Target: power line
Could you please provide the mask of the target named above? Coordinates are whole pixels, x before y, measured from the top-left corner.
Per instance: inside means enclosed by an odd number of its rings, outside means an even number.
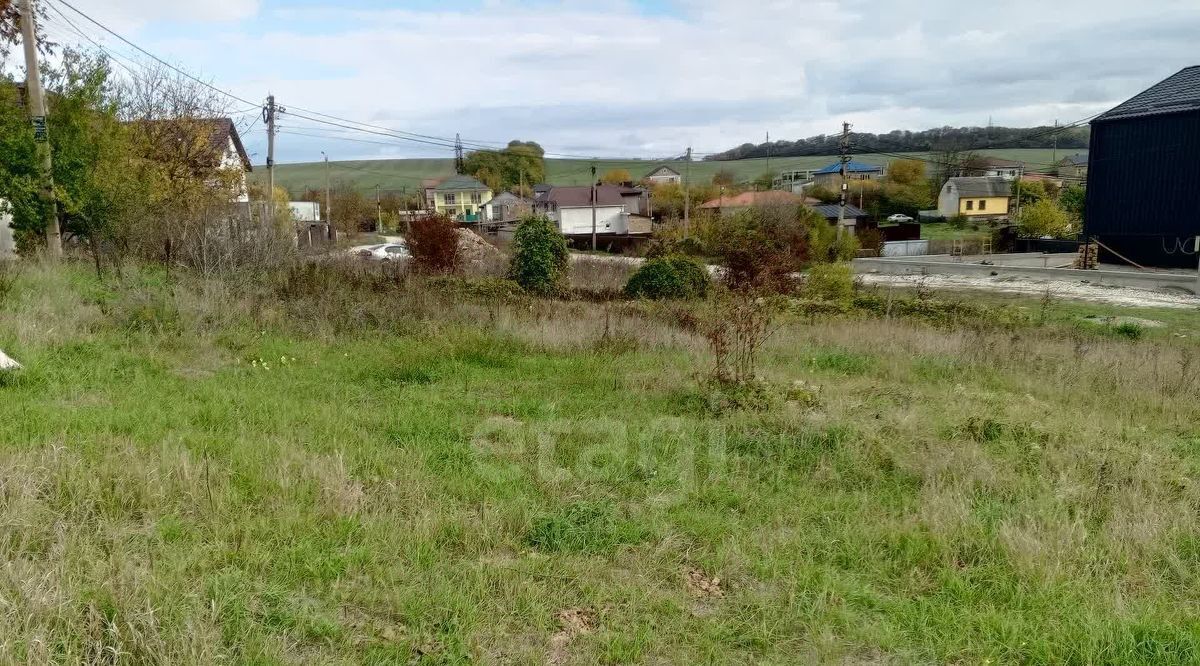
[[[246,104],[257,105],[257,103],[238,96],[215,86],[181,69],[158,57],[105,26],[77,8],[66,0],[56,0],[102,30],[162,65],[199,84],[225,96]]]

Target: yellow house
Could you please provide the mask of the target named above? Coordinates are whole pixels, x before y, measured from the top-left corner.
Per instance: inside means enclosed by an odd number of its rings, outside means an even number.
[[[992,218],[1007,217],[1012,199],[1012,182],[1002,177],[992,176],[982,177],[960,177],[950,178],[939,193],[938,211],[944,217],[954,217],[959,215],[977,218]]]
[[[482,206],[493,198],[493,193],[489,187],[472,177],[464,175],[456,175],[445,180],[434,188],[434,207],[437,213],[444,214],[457,219],[469,222],[478,221]]]

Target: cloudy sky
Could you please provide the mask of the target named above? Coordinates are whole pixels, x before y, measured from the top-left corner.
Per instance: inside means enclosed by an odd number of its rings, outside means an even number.
[[[1200,3],[1195,0],[1009,0],[1005,2],[857,0],[830,2],[804,0],[414,0],[68,0],[75,7],[140,46],[242,98],[256,102],[272,91],[281,104],[429,137],[454,137],[482,145],[516,138],[540,141],[550,152],[564,155],[662,157],[679,154],[690,144],[698,152],[715,152],[743,143],[837,132],[845,119],[863,131],[994,124],[1020,126],[1073,121],[1107,108],[1187,65],[1200,64]],[[338,128],[296,116],[283,115],[277,151],[279,162],[315,161],[325,149],[333,159],[448,156],[448,148]],[[56,0],[43,0],[120,58],[137,59],[133,51]],[[231,111],[244,113],[246,143],[257,164],[265,159],[265,132],[245,103],[231,101]],[[61,43],[82,40],[53,8],[47,31]]]

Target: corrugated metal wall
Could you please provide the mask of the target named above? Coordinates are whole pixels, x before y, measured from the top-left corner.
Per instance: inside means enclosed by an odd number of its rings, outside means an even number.
[[[1194,239],[1200,232],[1200,112],[1192,112],[1095,122],[1092,127],[1088,177],[1086,233],[1139,263],[1154,266],[1195,266]],[[1105,253],[1101,260],[1111,258],[1121,264],[1117,258]],[[1178,251],[1185,243],[1189,252]]]

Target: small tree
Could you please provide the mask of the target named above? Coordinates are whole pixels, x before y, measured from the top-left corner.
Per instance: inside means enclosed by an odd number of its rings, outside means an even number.
[[[1062,189],[1059,196],[1059,203],[1068,214],[1075,220],[1083,221],[1086,197],[1086,189],[1083,185],[1077,184],[1072,184]]]
[[[703,297],[708,293],[711,282],[707,267],[694,259],[683,256],[676,255],[651,259],[641,266],[630,278],[625,288],[626,295],[635,298],[660,299],[686,299]]]
[[[1068,214],[1055,202],[1048,199],[1044,199],[1024,208],[1019,221],[1019,227],[1022,233],[1028,236],[1041,237],[1047,236],[1059,238],[1071,236],[1074,232],[1074,227]]]
[[[614,168],[603,173],[600,177],[600,182],[605,184],[618,185],[633,181],[632,176],[628,170],[619,168]]]
[[[407,239],[409,250],[412,255],[414,267],[421,272],[432,273],[451,273],[456,271],[460,262],[458,229],[456,223],[448,217],[440,215],[431,215],[413,220]]]
[[[541,295],[554,295],[560,293],[566,288],[569,268],[569,253],[566,241],[552,221],[541,215],[534,215],[523,219],[514,236],[512,257],[508,276],[529,292]]]
[[[736,181],[736,177],[733,171],[726,168],[722,168],[713,175],[711,181],[714,186],[721,187],[730,187],[734,185]]]

